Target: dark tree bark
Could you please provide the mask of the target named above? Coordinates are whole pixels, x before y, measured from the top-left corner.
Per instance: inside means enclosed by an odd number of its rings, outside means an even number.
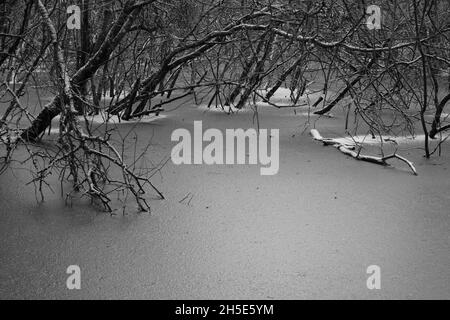
[[[5,36],[2,36],[2,44],[1,42],[2,49],[0,52],[0,67],[7,59],[7,58],[14,54],[22,41],[22,37],[24,34],[29,23],[30,16],[34,1],[32,0],[27,0],[25,8],[23,14],[23,19],[18,33],[15,35],[11,45],[6,45],[6,43],[9,37]],[[11,25],[10,17],[12,9],[14,5],[14,1],[5,1],[0,9],[0,28],[0,33],[6,34],[10,32],[10,23]]]

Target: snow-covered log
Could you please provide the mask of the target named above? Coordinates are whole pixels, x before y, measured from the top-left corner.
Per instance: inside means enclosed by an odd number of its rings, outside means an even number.
[[[342,142],[335,139],[327,138],[323,138],[319,132],[318,130],[314,129],[311,130],[311,135],[313,136],[314,140],[322,142],[325,146],[334,146],[338,147],[339,146],[343,146],[348,149],[350,150],[354,150],[356,148],[356,144],[352,144],[342,143]]]
[[[323,138],[317,129],[312,129],[311,134],[314,140],[322,142],[324,145],[328,146],[330,145],[335,147],[341,152],[358,160],[364,161],[376,164],[386,166],[391,165],[387,163],[388,160],[396,158],[401,161],[406,163],[411,169],[414,175],[418,175],[417,171],[412,162],[405,158],[396,154],[396,153],[388,156],[382,157],[363,155],[355,151],[357,145],[352,145],[344,144],[340,141],[333,139]]]

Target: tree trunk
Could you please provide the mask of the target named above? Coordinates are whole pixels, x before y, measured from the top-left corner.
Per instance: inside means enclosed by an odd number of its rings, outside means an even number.
[[[99,68],[107,62],[111,54],[128,31],[132,24],[137,10],[134,6],[136,1],[130,0],[126,3],[121,13],[112,26],[106,36],[102,41],[101,44],[97,43],[94,47],[99,49],[95,53],[73,76],[70,85],[76,87],[88,80],[92,77]],[[26,141],[36,141],[51,123],[52,119],[60,113],[64,105],[63,101],[64,99],[60,94],[55,97],[51,103],[44,108],[28,129],[22,132],[21,138]],[[54,46],[59,46],[58,39],[53,39]],[[52,22],[48,16],[44,18],[49,20],[47,24]],[[41,9],[46,11],[45,7],[42,3]]]
[[[44,108],[33,122],[31,126],[21,133],[21,138],[24,140],[30,142],[34,142],[38,141],[45,130],[50,125],[53,118],[57,116],[61,112],[62,108],[62,103],[60,96],[58,95],[47,105]]]

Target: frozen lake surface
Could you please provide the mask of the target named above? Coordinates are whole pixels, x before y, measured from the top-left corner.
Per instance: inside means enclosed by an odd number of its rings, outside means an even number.
[[[274,176],[259,176],[259,166],[176,166],[169,162],[153,180],[168,200],[151,200],[152,214],[144,214],[115,212],[113,216],[93,209],[87,203],[79,203],[68,209],[60,198],[57,177],[53,178],[55,194],[49,195],[45,203],[37,204],[33,185],[23,186],[30,178],[24,170],[9,171],[0,177],[0,298],[139,298],[162,299],[274,299],[335,298],[339,299],[410,298],[450,298],[450,155],[447,143],[442,157],[425,160],[417,146],[400,145],[399,153],[413,161],[420,173],[417,178],[401,163],[395,163],[395,167],[386,168],[348,158],[333,148],[327,148],[312,140],[307,131],[301,135],[305,118],[300,111],[295,115],[291,109],[264,108],[260,110],[260,127],[280,129],[280,172]],[[144,137],[151,137],[154,144],[147,155],[154,163],[169,155],[174,143],[170,141],[171,132],[178,128],[193,129],[193,120],[202,120],[205,127],[222,129],[253,127],[253,112],[247,112],[229,115],[187,105],[150,122],[119,125],[122,131],[134,126],[144,148]],[[382,290],[369,291],[366,286],[366,268],[371,265],[380,265],[382,272]],[[336,137],[342,130],[342,119],[322,119],[316,126],[325,137]],[[66,287],[66,268],[70,265],[80,265],[82,290],[69,291]]]

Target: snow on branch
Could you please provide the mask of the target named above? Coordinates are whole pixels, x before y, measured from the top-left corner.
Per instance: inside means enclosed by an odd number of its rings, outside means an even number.
[[[382,157],[363,155],[355,151],[357,145],[353,144],[345,144],[335,139],[323,138],[317,129],[312,129],[311,134],[314,140],[322,142],[325,146],[333,146],[343,153],[355,159],[376,164],[386,166],[391,165],[386,162],[389,160],[395,158],[405,163],[409,166],[412,171],[414,175],[418,175],[417,171],[413,163],[407,159],[394,153],[394,154],[388,156]]]

